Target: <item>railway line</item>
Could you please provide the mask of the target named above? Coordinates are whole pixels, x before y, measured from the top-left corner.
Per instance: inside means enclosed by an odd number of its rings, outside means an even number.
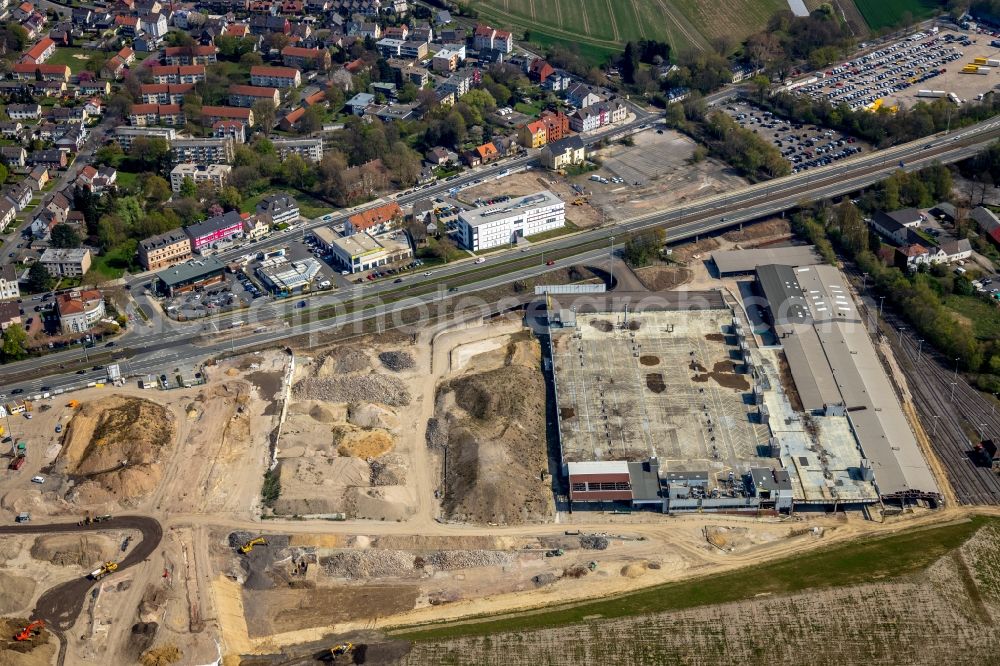
[[[916,408],[937,455],[946,470],[959,502],[966,505],[1000,505],[1000,475],[988,468],[977,465],[971,454],[979,436],[994,437],[1000,432],[1000,416],[988,398],[971,386],[961,374],[954,371],[954,359],[947,359],[907,332],[907,324],[894,315],[886,315],[885,320],[889,330],[880,327],[882,334],[887,336],[899,365],[906,377]]]

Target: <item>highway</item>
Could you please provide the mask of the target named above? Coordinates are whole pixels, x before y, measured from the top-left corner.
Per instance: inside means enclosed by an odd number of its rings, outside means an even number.
[[[660,226],[667,230],[668,242],[678,242],[795,208],[799,203],[850,193],[884,178],[903,163],[908,171],[936,162],[951,163],[970,157],[1000,136],[1000,120],[992,119],[948,135],[932,137],[751,186],[730,193],[715,195],[611,225],[532,244],[526,252],[515,249],[490,254],[485,264],[475,266],[470,259],[407,278],[402,285],[386,281],[360,285],[311,297],[308,309],[295,309],[296,299],[273,302],[193,323],[177,324],[155,321],[152,328],[140,326],[120,342],[115,354],[128,356],[131,374],[155,372],[160,368],[210,357],[218,353],[275,344],[291,337],[333,329],[376,317],[390,320],[393,314],[418,305],[426,306],[457,295],[448,291],[449,284],[457,285],[459,297],[559,268],[592,261],[610,251],[613,237]],[[4,384],[2,394],[16,387],[30,394],[47,385],[53,389],[79,386],[98,373],[45,378],[63,371],[62,365],[80,361],[85,354],[78,348],[4,366],[4,374],[9,377],[31,373],[30,380]],[[481,171],[450,182],[399,196],[396,200],[404,203],[428,197],[485,176]],[[273,237],[232,251],[233,256],[282,244],[283,239]],[[346,211],[331,220],[311,220],[307,228],[340,222],[354,211]],[[317,314],[322,307],[340,307],[342,314],[317,319]],[[529,164],[533,157],[525,156],[502,165],[508,170]],[[128,283],[138,285],[149,280],[149,276],[133,276]],[[513,269],[498,275],[496,265],[509,263]],[[229,328],[234,321],[246,322],[239,333]],[[556,257],[554,266],[545,266],[546,258]],[[371,304],[363,309],[348,311],[364,303]],[[484,279],[476,279],[477,274],[491,274]]]

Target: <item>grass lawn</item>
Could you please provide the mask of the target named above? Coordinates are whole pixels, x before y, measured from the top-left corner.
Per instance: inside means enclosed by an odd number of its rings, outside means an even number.
[[[594,618],[605,619],[641,615],[737,601],[765,594],[784,595],[804,590],[836,587],[897,577],[920,571],[965,542],[981,527],[998,519],[977,517],[971,521],[879,538],[860,539],[817,552],[804,554],[731,572],[687,581],[654,586],[634,593],[546,610],[511,614],[495,619],[465,624],[453,623],[390,632],[394,637],[422,641],[446,640],[466,636],[479,636],[511,631],[527,631],[555,626],[581,623]]]
[[[119,171],[117,172],[116,181],[117,185],[125,189],[132,189],[138,185],[137,181],[139,174],[131,172]]]
[[[904,13],[909,11],[914,19],[924,19],[943,10],[945,3],[935,0],[855,0],[855,4],[869,26],[873,31],[898,25]]]
[[[65,47],[57,47],[54,53],[46,62],[46,64],[56,64],[69,66],[73,74],[77,74],[83,70],[91,52],[81,48]],[[87,58],[76,58],[75,55],[83,55]]]
[[[567,219],[564,226],[561,228],[555,229],[526,237],[528,241],[536,242],[546,240],[575,232],[579,230],[577,226]]]
[[[121,277],[126,269],[136,271],[141,269],[136,262],[135,249],[135,244],[129,244],[121,248],[117,248],[94,257],[88,275],[95,273],[107,280],[117,279]]]
[[[976,338],[982,340],[992,340],[1000,338],[1000,308],[997,304],[986,301],[976,296],[947,295],[944,300],[944,305],[972,322],[972,331]]]
[[[531,103],[518,102],[514,107],[515,111],[529,116],[533,118],[539,116],[544,106],[541,101],[535,101]]]

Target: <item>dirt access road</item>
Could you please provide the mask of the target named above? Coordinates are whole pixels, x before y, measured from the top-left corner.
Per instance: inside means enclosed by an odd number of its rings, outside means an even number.
[[[117,573],[144,561],[153,553],[161,541],[163,533],[161,524],[155,518],[131,515],[113,518],[109,521],[83,526],[73,523],[35,524],[0,527],[0,534],[43,534],[98,531],[109,529],[134,529],[142,534],[141,540],[118,565]],[[86,576],[60,584],[48,590],[41,595],[32,614],[33,619],[44,619],[49,627],[58,631],[65,631],[71,628],[82,610],[86,595],[95,582]]]

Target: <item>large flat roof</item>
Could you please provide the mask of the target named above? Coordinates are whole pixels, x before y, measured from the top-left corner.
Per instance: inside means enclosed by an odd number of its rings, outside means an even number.
[[[564,203],[559,197],[550,191],[544,190],[533,194],[515,198],[499,204],[477,208],[463,212],[458,216],[467,224],[473,227],[514,216],[531,209],[549,206]]]
[[[810,323],[810,311],[797,280],[795,272],[791,266],[776,264],[771,264],[758,267],[757,276],[759,286],[768,302],[775,324],[794,323]]]
[[[741,273],[751,273],[759,267],[771,264],[779,264],[793,266],[806,266],[818,263],[820,259],[816,253],[813,245],[751,249],[739,250],[717,251],[712,253],[712,258],[720,274]]]
[[[169,287],[190,282],[215,273],[224,271],[225,265],[213,256],[209,256],[173,266],[157,273],[156,277]]]

